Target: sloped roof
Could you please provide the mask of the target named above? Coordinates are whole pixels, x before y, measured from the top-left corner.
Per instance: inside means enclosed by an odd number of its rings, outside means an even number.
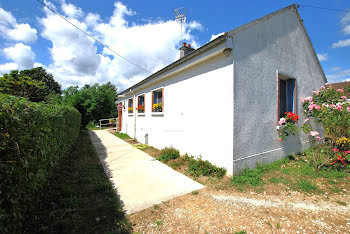
[[[268,19],[274,16],[282,13],[291,9],[295,9],[296,14],[301,25],[308,42],[310,46],[315,59],[322,74],[326,83],[327,81],[325,74],[318,58],[314,48],[308,35],[302,20],[299,14],[297,9],[298,5],[293,4],[274,12],[252,21],[236,28],[203,45],[189,54],[172,63],[141,81],[134,85],[126,89],[119,94],[123,94],[126,93],[130,90],[132,90],[145,83],[154,79],[159,75],[168,71],[198,55],[202,53],[207,49],[217,45],[222,41],[226,39],[227,35],[232,35],[239,32]]]

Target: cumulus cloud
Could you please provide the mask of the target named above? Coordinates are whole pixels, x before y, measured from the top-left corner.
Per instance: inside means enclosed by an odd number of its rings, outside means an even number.
[[[37,30],[33,28],[28,24],[18,23],[11,13],[4,10],[4,9],[0,8],[0,34],[4,39],[9,40],[27,42],[32,42],[36,41],[37,37]]]
[[[326,53],[322,54],[317,54],[319,61],[327,61],[328,59],[328,54]]]
[[[95,82],[103,83],[109,81],[117,85],[120,91],[136,83],[145,78],[152,73],[164,67],[179,58],[179,52],[178,48],[181,41],[180,29],[180,25],[172,20],[165,21],[161,20],[151,21],[144,23],[134,23],[131,18],[137,13],[120,2],[115,2],[113,13],[107,20],[102,20],[98,14],[83,11],[72,4],[67,4],[61,0],[61,7],[63,14],[67,16],[72,23],[91,34],[114,51],[145,69],[151,73],[145,71],[129,63],[106,48],[102,48],[96,42],[65,22],[57,16],[45,10],[46,14],[40,21],[43,27],[41,36],[52,42],[52,46],[50,51],[53,62],[47,68],[64,87],[71,85],[82,85],[87,83],[91,84]],[[202,26],[199,22],[193,21],[186,23],[183,27],[183,38],[195,48],[199,46],[192,33],[193,30],[202,30]]]
[[[332,44],[332,48],[337,48],[350,46],[350,37],[349,39],[343,40],[339,40],[339,41]]]
[[[64,1],[63,1],[61,6],[62,10],[66,16],[67,15],[69,17],[74,18],[83,16],[83,11],[79,8],[72,4],[68,4]]]
[[[12,47],[8,47],[3,49],[3,53],[4,53],[6,58],[13,61],[13,62],[17,64],[19,69],[29,69],[33,68],[34,64],[35,55],[32,51],[30,46],[25,45],[22,43],[18,43]],[[11,64],[7,64],[7,66],[13,66],[13,64],[9,63]]]
[[[18,70],[18,64],[16,63],[10,62],[12,63],[8,63],[2,64],[0,66],[0,76],[6,73],[8,73],[6,74],[10,73],[10,71],[14,70]]]
[[[214,35],[211,36],[210,41],[211,41],[224,34],[224,32],[221,32],[221,33]]]
[[[344,14],[345,15],[341,18],[340,22],[342,26],[342,30],[345,36],[350,34],[350,11],[349,11]],[[332,48],[337,48],[350,46],[350,37],[349,39],[341,40],[332,44]]]
[[[339,81],[341,81],[347,79],[350,75],[350,69],[346,69],[342,70],[338,70],[336,73],[326,75],[327,78],[330,79],[334,79],[332,80],[337,79]]]

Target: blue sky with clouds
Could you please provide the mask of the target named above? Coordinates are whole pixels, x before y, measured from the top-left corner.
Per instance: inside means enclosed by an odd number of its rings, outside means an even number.
[[[107,45],[114,50],[150,72],[154,72],[176,60],[179,56],[178,49],[181,42],[180,27],[174,20],[174,8],[185,7],[187,18],[182,37],[194,47],[198,47],[208,42],[214,36],[220,33],[225,32],[294,3],[300,4],[299,11],[320,60],[329,82],[350,81],[350,10],[350,0],[335,0],[331,1],[311,0],[296,1],[282,0],[211,1],[207,3],[203,1],[119,1],[105,0],[101,1],[83,0],[50,0],[44,1],[72,22]],[[38,66],[43,66],[54,75],[56,80],[66,87],[72,85],[92,84],[96,82],[103,83],[110,81],[115,84],[122,90],[148,76],[150,74],[127,62],[92,40],[51,12],[46,9],[35,0],[6,0],[0,2],[0,75],[14,69],[27,69]],[[307,7],[302,4],[324,8],[336,9],[344,11],[329,10]]]

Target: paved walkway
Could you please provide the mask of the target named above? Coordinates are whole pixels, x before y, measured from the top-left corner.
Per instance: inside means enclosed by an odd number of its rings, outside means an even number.
[[[196,182],[155,159],[142,151],[139,150],[105,130],[98,130],[94,131],[89,131],[90,136],[98,154],[100,160],[103,165],[108,177],[114,185],[121,200],[124,204],[124,210],[129,214],[134,213],[160,203],[190,192],[204,188],[204,186]]]

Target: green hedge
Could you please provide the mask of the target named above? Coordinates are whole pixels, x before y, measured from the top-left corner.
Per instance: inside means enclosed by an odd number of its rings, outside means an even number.
[[[30,213],[31,207],[37,193],[46,191],[40,191],[41,187],[44,183],[60,157],[68,153],[75,142],[78,136],[80,128],[81,116],[77,110],[71,107],[38,103],[33,103],[23,98],[0,94],[0,200],[0,232],[17,232],[21,230],[21,224]]]

